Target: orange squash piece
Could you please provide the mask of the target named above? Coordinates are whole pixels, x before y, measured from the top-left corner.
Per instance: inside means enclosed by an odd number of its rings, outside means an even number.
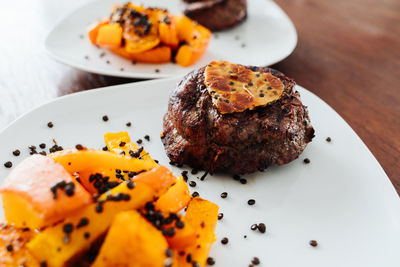
[[[48,157],[40,155],[33,155],[20,163],[6,178],[0,190],[2,197],[5,216],[7,222],[21,228],[26,227],[33,229],[39,229],[45,226],[50,225],[67,217],[92,202],[92,197],[79,183],[75,181],[62,165]],[[69,185],[63,188],[55,190],[56,194],[51,191],[51,187],[62,181]],[[69,195],[67,189],[74,187],[73,194]]]
[[[178,32],[174,18],[175,17],[169,16],[169,23],[164,22],[166,21],[161,21],[159,24],[159,30],[160,40],[161,42],[174,48],[177,48],[179,44]]]
[[[175,60],[179,65],[184,66],[189,66],[193,64],[201,58],[205,52],[208,46],[211,37],[211,33],[208,29],[184,16],[176,16],[175,18],[178,32],[178,36],[180,40],[189,43],[186,45],[182,45],[179,49],[175,58]]]
[[[165,214],[171,213],[175,213],[186,207],[188,203],[191,199],[191,195],[188,187],[186,183],[182,177],[178,177],[175,184],[169,188],[167,192],[159,197],[159,198],[155,203],[155,209],[160,211]]]
[[[35,231],[27,229],[16,228],[13,226],[2,223],[0,226],[0,266],[6,266],[15,267],[19,266],[40,267],[39,263],[25,247],[25,244],[32,239],[35,235]],[[6,248],[10,248],[11,246],[12,250],[10,251]]]
[[[195,245],[190,246],[185,249],[185,254],[181,256],[177,250],[174,251],[173,258],[173,267],[187,267],[192,266],[192,263],[187,263],[186,258],[189,253],[192,255],[192,262],[194,261],[200,264],[200,266],[205,266],[208,255],[212,244],[216,239],[214,232],[218,218],[218,206],[215,204],[199,197],[197,197],[192,199],[188,206],[184,219],[185,223],[191,226],[198,235]]]
[[[122,28],[119,24],[115,23],[116,24],[107,24],[101,25],[98,29],[96,40],[96,44],[103,47],[118,47],[121,45],[122,35]]]
[[[132,158],[129,151],[136,151],[139,147],[138,145],[131,141],[129,134],[125,131],[121,132],[113,133],[109,132],[104,134],[104,140],[107,146],[108,150],[118,155],[122,156],[126,158]],[[148,164],[152,167],[156,167],[158,165],[144,149],[140,154],[140,159]],[[125,145],[121,146],[121,142],[125,143]]]
[[[194,228],[189,224],[185,222],[184,218],[180,220],[184,223],[184,228],[181,229],[177,228],[176,229],[175,235],[171,237],[166,237],[168,243],[171,249],[174,249],[179,251],[183,251],[187,248],[195,245],[197,240],[197,234]]]
[[[129,188],[127,183],[124,182],[99,197],[99,201],[105,201],[101,206],[100,210],[98,209],[99,203],[94,203],[78,211],[62,222],[53,226],[47,228],[41,232],[26,245],[29,250],[39,261],[46,261],[48,267],[57,267],[66,266],[69,261],[78,255],[88,250],[92,243],[105,233],[114,219],[116,214],[123,211],[140,209],[148,202],[154,198],[155,191],[150,187],[143,183],[137,182],[133,189]],[[107,201],[107,196],[116,196],[119,194],[129,195],[129,199],[118,201]],[[73,224],[73,230],[66,239],[66,234],[63,229],[66,224]],[[86,218],[89,224],[78,227],[83,218]]]
[[[93,24],[88,27],[88,35],[89,39],[93,45],[97,45],[97,41],[96,43],[98,32],[100,27],[109,23],[108,19],[97,23]]]
[[[138,53],[131,53],[127,51],[124,47],[120,47],[110,48],[110,51],[120,56],[133,61],[147,63],[166,63],[171,61],[172,53],[172,51],[170,47],[166,46],[160,46],[149,50]]]
[[[93,267],[123,266],[126,267],[158,267],[163,266],[166,259],[166,252],[168,245],[163,235],[150,223],[137,212],[132,210],[117,214],[109,230],[105,240],[95,261]]]
[[[102,173],[103,171],[114,174],[116,169],[137,172],[148,170],[152,168],[156,165],[154,162],[143,160],[145,159],[123,157],[110,152],[94,150],[90,149],[84,150],[69,149],[50,154],[49,156],[62,165],[70,174],[79,173],[80,180],[83,186],[91,193],[96,193],[97,191],[89,180],[90,174]]]
[[[158,165],[158,166],[146,172],[140,174],[132,178],[133,181],[143,183],[151,187],[157,192],[161,194],[163,193],[163,189],[166,190],[176,181],[176,177],[172,175],[172,173],[167,167],[160,165]]]

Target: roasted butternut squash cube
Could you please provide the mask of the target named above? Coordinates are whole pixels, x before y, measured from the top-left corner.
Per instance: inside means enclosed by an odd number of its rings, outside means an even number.
[[[53,158],[55,161],[60,163],[70,174],[79,173],[80,180],[85,189],[93,194],[98,192],[91,180],[90,182],[90,175],[98,173],[113,174],[115,179],[115,169],[126,170],[132,172],[140,172],[148,170],[158,165],[152,159],[124,157],[123,155],[118,155],[114,153],[104,151],[92,150],[82,150],[70,149],[50,154],[49,157]],[[113,176],[109,177],[113,179]]]
[[[32,256],[30,252],[26,249],[25,244],[35,236],[35,231],[25,228],[17,228],[13,226],[2,223],[0,226],[0,266],[19,267],[19,266],[40,267],[39,262]]]
[[[61,164],[48,157],[40,155],[33,155],[20,163],[6,178],[0,190],[2,197],[4,211],[6,222],[22,228],[27,227],[34,229],[39,229],[64,219],[78,210],[88,205],[92,202],[92,196],[77,182],[71,176],[64,168]]]
[[[116,214],[122,211],[131,210],[135,210],[143,207],[148,202],[152,200],[155,192],[152,188],[143,183],[138,182],[133,187],[131,183],[124,182],[106,193],[100,196],[97,202],[90,205],[76,212],[61,223],[47,228],[41,232],[27,244],[28,249],[40,262],[45,261],[48,267],[54,267],[63,266],[77,255],[82,254],[90,247],[92,243],[104,234],[108,229]]]
[[[92,267],[122,266],[127,267],[156,267],[163,266],[166,259],[166,252],[168,245],[162,233],[136,211],[128,211],[117,214],[111,225],[110,229],[95,261]]]
[[[106,24],[100,25],[100,26],[97,31],[96,42],[97,45],[107,47],[117,47],[121,45],[122,37],[122,28],[119,24],[115,23],[116,24]]]
[[[160,211],[165,214],[171,213],[175,213],[186,207],[188,203],[191,199],[191,195],[188,187],[186,183],[182,177],[178,177],[174,185],[170,187],[166,193],[160,196],[158,200],[155,203],[155,209]]]
[[[173,258],[173,266],[179,267],[188,266],[186,267],[192,266],[193,262],[197,262],[201,266],[205,266],[208,255],[212,244],[216,239],[214,232],[218,218],[218,206],[215,204],[199,197],[197,197],[192,199],[188,206],[184,219],[185,223],[191,226],[198,235],[197,239],[195,244],[184,249],[185,254],[181,256],[177,249],[174,251]],[[192,264],[187,262],[186,258],[189,253],[192,255]]]

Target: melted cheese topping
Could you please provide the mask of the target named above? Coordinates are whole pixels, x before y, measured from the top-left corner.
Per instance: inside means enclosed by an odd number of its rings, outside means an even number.
[[[280,79],[269,73],[254,72],[241,65],[230,63],[226,61],[213,61],[205,68],[205,83],[214,105],[218,110],[222,114],[237,112],[241,112],[247,109],[252,110],[260,106],[264,106],[277,100],[284,94],[284,85]]]

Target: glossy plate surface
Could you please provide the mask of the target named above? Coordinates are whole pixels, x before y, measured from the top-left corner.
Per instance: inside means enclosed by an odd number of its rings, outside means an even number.
[[[305,89],[297,86],[303,101],[309,108],[311,121],[316,130],[316,136],[299,159],[285,166],[269,168],[266,172],[244,176],[249,181],[245,186],[225,175],[208,176],[204,182],[197,178],[204,172],[188,176],[198,184],[192,191],[198,191],[201,196],[217,203],[224,215],[217,227],[217,240],[212,247],[211,256],[215,258],[217,266],[247,266],[255,255],[259,257],[263,266],[273,267],[288,266],[333,266],[345,266],[360,267],[373,266],[398,267],[400,243],[400,200],[391,183],[379,164],[360,139],[340,116],[323,101]],[[129,84],[83,92],[59,98],[24,115],[0,133],[0,178],[4,178],[10,171],[3,166],[4,161],[11,160],[15,164],[30,155],[28,146],[46,143],[48,149],[54,139],[65,148],[81,144],[93,148],[104,147],[103,134],[108,131],[121,131],[128,130],[133,140],[142,139],[145,147],[153,157],[168,166],[168,160],[159,137],[162,129],[162,116],[166,112],[169,93],[180,79],[174,78]],[[249,230],[252,224],[264,222],[268,228],[265,234]],[[21,149],[21,157],[13,157],[12,150]],[[308,244],[311,239],[317,240],[319,245],[313,248]],[[223,246],[219,241],[224,237],[229,237],[229,243]],[[247,204],[248,199],[255,199],[256,203],[253,207]],[[220,197],[221,192],[229,192],[226,200]],[[303,164],[303,158],[310,158],[311,164]],[[144,140],[146,133],[151,136],[150,143]],[[102,115],[108,115],[109,122],[102,121]],[[179,174],[182,170],[172,166],[175,173]],[[46,127],[49,121],[53,122],[54,128]],[[125,127],[128,121],[132,122],[132,128]],[[329,143],[325,141],[328,136],[333,140]]]
[[[175,64],[144,64],[138,63],[134,65],[128,60],[119,57],[104,49],[99,49],[92,45],[87,38],[86,31],[89,25],[109,16],[112,4],[123,3],[125,1],[107,0],[92,2],[77,10],[61,21],[49,34],[45,43],[45,47],[52,57],[61,62],[86,71],[105,75],[136,78],[158,78],[182,75],[211,61],[221,59],[247,65],[266,66],[276,63],[290,55],[297,43],[297,33],[291,21],[282,9],[271,0],[254,0],[248,1],[248,18],[241,24],[235,28],[214,34],[206,53],[195,65],[185,68]],[[182,14],[181,0],[146,0],[133,3],[142,3],[146,6],[154,6],[167,8],[174,14]]]

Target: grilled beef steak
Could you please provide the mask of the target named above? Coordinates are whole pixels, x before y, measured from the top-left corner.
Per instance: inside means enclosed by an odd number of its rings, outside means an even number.
[[[215,105],[205,83],[205,66],[188,74],[184,78],[177,86],[170,96],[168,110],[164,117],[162,138],[166,152],[172,163],[187,164],[194,168],[206,170],[210,172],[221,171],[236,174],[243,174],[265,169],[269,166],[275,164],[282,165],[290,162],[299,156],[314,136],[314,130],[310,123],[307,109],[301,102],[299,93],[293,90],[295,82],[278,71],[265,67],[244,67],[255,72],[271,76],[279,78],[284,88],[284,94],[278,99],[267,105],[257,107],[251,110],[247,109],[241,112],[221,113]]]
[[[247,0],[184,0],[188,3],[185,6],[184,14],[190,18],[196,21],[202,25],[213,31],[217,31],[227,29],[235,26],[246,18],[247,14]]]

